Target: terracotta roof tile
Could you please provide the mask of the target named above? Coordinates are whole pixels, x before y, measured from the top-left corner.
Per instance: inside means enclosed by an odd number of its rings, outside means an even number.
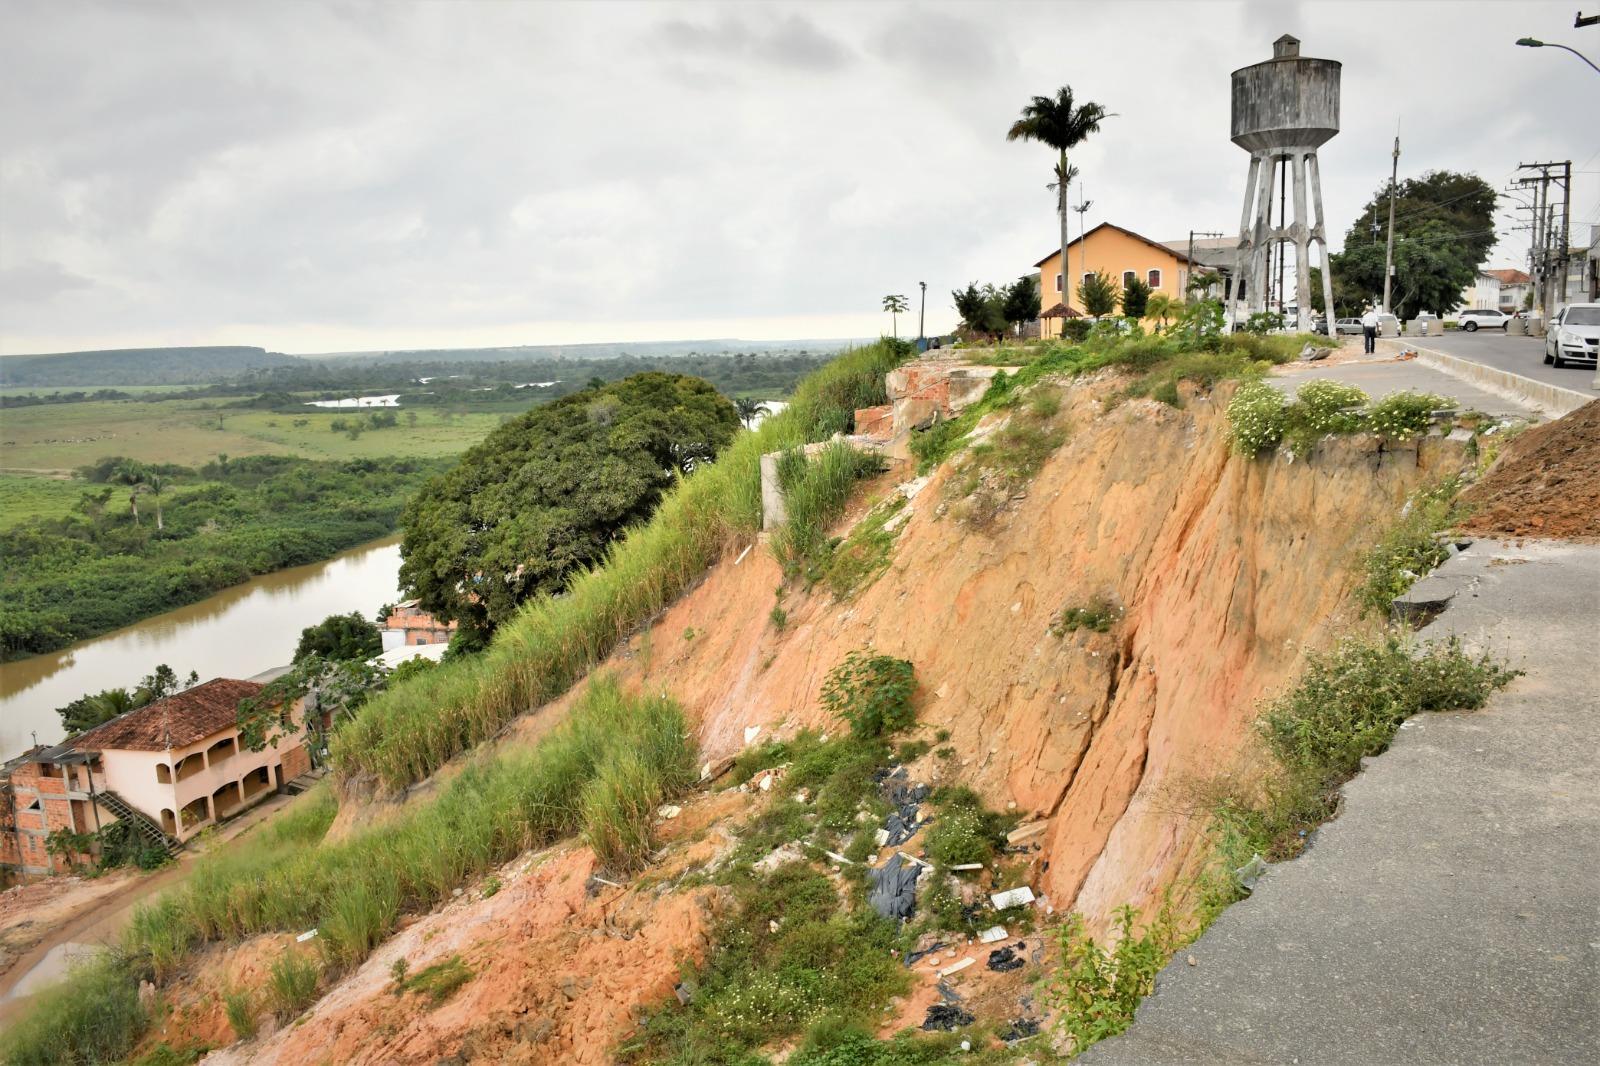
[[[1493,269],[1483,271],[1483,273],[1496,278],[1503,284],[1512,285],[1528,283],[1531,279],[1527,273],[1514,269]]]
[[[78,750],[134,750],[159,751],[187,746],[236,725],[238,704],[244,699],[256,695],[265,687],[256,682],[218,678],[123,714],[84,733],[70,742]]]

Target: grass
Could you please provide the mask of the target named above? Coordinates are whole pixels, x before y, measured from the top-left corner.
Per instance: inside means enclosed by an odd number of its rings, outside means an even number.
[[[963,787],[941,789],[931,797],[939,813],[927,835],[925,843],[928,858],[942,869],[969,863],[991,863],[1004,843],[1006,835],[1015,824],[1016,819],[985,808],[977,794]]]
[[[946,484],[946,495],[963,499],[956,512],[962,520],[974,525],[983,525],[994,518],[1015,493],[1027,485],[1049,457],[1067,439],[1067,428],[1059,420],[1060,396],[1054,388],[1036,388],[1014,404],[1010,418],[987,439],[968,448],[965,459],[955,475]]]
[[[0,1058],[10,1066],[69,1066],[120,1061],[130,1053],[149,1018],[139,1002],[137,986],[122,960],[104,955],[72,969],[67,980],[40,993],[26,1014],[16,1021],[0,1037]]]
[[[1120,613],[1114,604],[1101,597],[1083,605],[1070,606],[1063,609],[1052,622],[1050,630],[1055,636],[1062,637],[1072,632],[1083,630],[1099,633],[1109,632]]]
[[[256,1005],[255,995],[248,989],[231,988],[223,990],[223,1001],[225,1014],[237,1040],[248,1040],[253,1038],[257,1032]]]
[[[398,977],[394,989],[396,996],[414,992],[429,1000],[430,1006],[438,1006],[450,998],[455,992],[472,978],[473,974],[457,953],[410,975]]]
[[[786,521],[772,536],[772,549],[788,576],[813,582],[821,578],[831,560],[836,545],[829,539],[829,531],[841,516],[858,480],[882,471],[883,461],[874,454],[862,452],[843,442],[831,443],[808,460],[798,449],[785,454],[779,462],[779,481],[784,494]]]
[[[800,383],[791,405],[753,431],[740,434],[716,461],[689,475],[666,497],[652,518],[616,543],[601,564],[573,578],[565,595],[535,598],[497,632],[492,646],[483,654],[446,664],[375,697],[333,740],[333,761],[340,776],[368,780],[393,790],[426,777],[451,758],[498,732],[510,719],[559,695],[603,659],[617,643],[679,596],[736,538],[752,536],[760,528],[759,459],[762,453],[789,449],[847,427],[855,407],[884,402],[883,375],[907,356],[908,346],[885,341],[846,353]]]
[[[1360,769],[1361,760],[1387,750],[1401,724],[1412,716],[1430,712],[1477,709],[1519,673],[1497,664],[1488,654],[1468,655],[1456,641],[1419,645],[1392,633],[1374,637],[1350,637],[1328,652],[1311,654],[1296,685],[1268,704],[1257,724],[1272,766],[1260,788],[1247,792],[1228,782],[1209,783],[1200,799],[1211,815],[1209,830],[1214,848],[1212,868],[1202,877],[1200,911],[1202,926],[1246,893],[1233,873],[1257,856],[1279,862],[1299,854],[1312,830],[1336,813],[1339,788]]]
[[[7,529],[34,518],[55,519],[70,514],[84,491],[91,486],[81,479],[8,473],[0,473],[0,529]]]
[[[1458,479],[1452,478],[1424,488],[1413,494],[1399,518],[1387,528],[1364,559],[1362,582],[1357,591],[1357,600],[1363,613],[1388,617],[1392,609],[1392,601],[1404,593],[1421,577],[1449,558],[1449,548],[1439,535],[1465,518],[1465,511],[1454,502],[1461,485]]]
[[[7,408],[0,450],[0,470],[64,471],[90,464],[107,455],[124,455],[144,463],[170,463],[195,466],[222,452],[234,457],[267,453],[337,460],[391,456],[430,458],[457,455],[499,425],[501,414],[476,412],[446,416],[436,409],[418,408],[418,423],[411,427],[404,418],[396,428],[365,433],[354,441],[327,428],[334,417],[350,417],[351,412],[308,408],[301,414],[225,408],[226,400],[123,400]]]
[[[450,898],[452,889],[522,852],[580,832],[592,839],[616,832],[615,862],[636,866],[651,843],[647,827],[655,808],[640,802],[641,794],[669,796],[695,779],[695,754],[680,708],[665,698],[627,697],[610,678],[592,681],[564,724],[531,749],[512,750],[467,768],[442,789],[437,799],[404,811],[392,820],[336,841],[322,841],[336,806],[325,785],[241,840],[201,858],[184,887],[136,910],[124,937],[122,960],[41,1000],[41,1006],[12,1031],[20,1062],[99,1061],[93,1057],[54,1059],[54,1030],[82,1027],[102,1046],[134,1041],[147,1023],[135,996],[138,974],[165,981],[202,943],[235,943],[260,933],[318,930],[317,953],[292,947],[274,963],[265,999],[279,1018],[292,1017],[314,1000],[321,974],[337,975],[358,964],[396,925],[401,915],[429,909]],[[641,771],[658,779],[641,786]]]

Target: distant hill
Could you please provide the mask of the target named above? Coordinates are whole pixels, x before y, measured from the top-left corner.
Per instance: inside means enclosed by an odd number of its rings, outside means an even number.
[[[69,352],[52,354],[0,356],[0,383],[9,386],[48,386],[181,385],[206,384],[256,370],[303,365],[303,359],[250,346],[198,346]]]
[[[525,345],[500,347],[331,352],[305,355],[306,359],[321,361],[361,361],[386,363],[515,362],[555,359],[593,360],[633,355],[642,358],[665,358],[701,354],[709,355],[806,351],[815,354],[841,350],[856,341],[836,339],[757,341],[733,339],[708,339],[683,341],[610,342],[557,345]]]

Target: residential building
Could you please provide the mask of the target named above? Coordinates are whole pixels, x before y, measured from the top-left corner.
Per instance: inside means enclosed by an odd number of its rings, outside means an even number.
[[[1107,273],[1117,286],[1125,286],[1133,278],[1140,278],[1155,292],[1161,292],[1178,299],[1183,299],[1191,268],[1188,252],[1174,248],[1175,242],[1161,243],[1110,223],[1101,223],[1070,243],[1067,249],[1069,285],[1064,279],[1059,248],[1039,261],[1042,335],[1047,338],[1060,335],[1063,317],[1079,317],[1084,311],[1077,289],[1084,278],[1097,272]]]
[[[171,847],[182,843],[203,829],[247,809],[311,769],[310,757],[295,730],[270,737],[262,751],[250,751],[240,743],[238,721],[239,703],[263,691],[260,683],[229,679],[215,679],[116,717],[56,747],[37,747],[6,764],[0,794],[0,864],[29,873],[53,873],[57,864],[48,852],[48,836],[58,828],[86,834],[124,817],[144,822],[141,831]],[[298,703],[289,718],[296,728],[304,710]]]
[[[420,607],[418,601],[414,599],[403,602],[392,607],[383,622],[382,639],[382,650],[388,651],[398,647],[448,643],[458,627],[456,622],[442,622]]]
[[[1532,280],[1530,275],[1523,271],[1515,269],[1495,269],[1482,272],[1497,279],[1498,285],[1498,309],[1509,313],[1525,309],[1532,295]]]
[[[1479,270],[1473,283],[1463,290],[1459,303],[1452,309],[1445,309],[1446,313],[1453,314],[1466,309],[1498,309],[1501,305],[1502,272]]]

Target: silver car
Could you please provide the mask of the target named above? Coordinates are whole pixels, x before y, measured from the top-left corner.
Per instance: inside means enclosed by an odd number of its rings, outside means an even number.
[[[1556,313],[1547,330],[1544,362],[1559,368],[1572,364],[1585,364],[1595,367],[1600,349],[1600,303],[1570,304]]]

